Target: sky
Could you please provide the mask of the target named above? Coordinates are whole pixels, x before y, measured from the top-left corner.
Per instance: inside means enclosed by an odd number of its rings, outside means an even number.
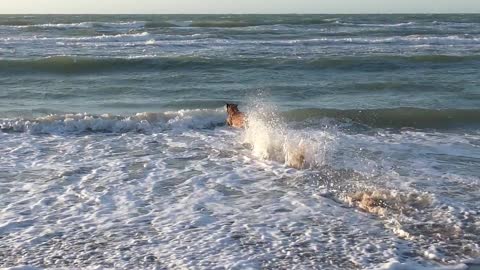
[[[212,13],[480,13],[480,0],[0,0],[0,14],[31,14],[35,13],[50,14],[60,13],[67,14],[81,14],[92,13],[109,14],[114,13],[172,14],[195,13],[199,14]]]

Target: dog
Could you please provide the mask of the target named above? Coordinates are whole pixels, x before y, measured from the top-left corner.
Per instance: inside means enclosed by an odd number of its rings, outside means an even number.
[[[237,104],[228,104],[227,102],[226,106],[227,112],[228,113],[227,122],[228,126],[231,126],[237,128],[245,128],[245,122],[246,124],[245,118],[245,114],[239,111],[238,106]]]

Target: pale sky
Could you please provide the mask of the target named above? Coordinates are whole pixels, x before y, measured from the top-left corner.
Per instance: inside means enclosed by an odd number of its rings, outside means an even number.
[[[156,13],[162,14],[198,13],[315,13],[480,13],[480,0],[0,0],[0,14],[53,13],[99,13],[103,14],[110,13],[126,13],[130,14],[139,13],[149,14]]]

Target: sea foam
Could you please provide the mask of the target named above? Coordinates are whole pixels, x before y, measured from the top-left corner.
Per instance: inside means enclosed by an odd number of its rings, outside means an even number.
[[[34,134],[56,134],[73,133],[96,132],[127,133],[125,132],[149,132],[154,130],[171,129],[184,129],[209,128],[221,125],[226,121],[223,109],[212,110],[206,109],[197,109],[195,110],[187,110],[171,111],[156,113],[144,112],[129,116],[123,116],[107,114],[97,115],[85,113],[69,114],[56,114],[30,119],[8,119],[0,120],[0,130],[4,132],[26,132]]]

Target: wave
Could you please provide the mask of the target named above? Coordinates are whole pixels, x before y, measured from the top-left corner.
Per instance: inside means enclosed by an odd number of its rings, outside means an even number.
[[[129,18],[125,17],[116,21],[104,18],[97,21],[93,18],[86,19],[89,21],[69,21],[65,19],[53,21],[44,20],[40,21],[46,23],[39,23],[39,20],[25,17],[0,20],[0,26],[6,26],[22,28],[82,28],[86,27],[93,28],[144,28],[194,27],[199,28],[234,28],[279,25],[304,26],[315,25],[358,27],[359,28],[404,28],[412,26],[417,27],[448,26],[457,27],[473,27],[478,26],[478,22],[472,21],[445,21],[439,17],[438,20],[431,21],[416,17],[415,18],[409,17],[399,18],[393,22],[389,19],[379,17],[373,20],[370,18],[356,18],[349,16],[328,17],[324,16],[294,15],[271,16],[267,15],[243,15],[213,16],[207,15],[203,16],[195,15],[190,16],[171,16],[141,17],[135,16]]]
[[[188,110],[171,111],[160,113],[140,113],[130,116],[122,116],[106,114],[100,115],[96,115],[84,113],[74,114],[54,114],[47,116],[28,119],[8,119],[0,120],[0,131],[5,133],[18,132],[24,132],[34,134],[67,134],[71,133],[75,134],[82,133],[113,133],[144,132],[161,131],[167,129],[200,129],[211,128],[225,124],[225,119],[226,115],[224,109],[194,109]]]
[[[146,56],[123,58],[82,57],[62,56],[54,56],[45,58],[21,60],[0,60],[0,73],[9,71],[18,72],[29,72],[34,71],[41,72],[67,74],[72,73],[90,73],[102,71],[119,71],[136,69],[145,70],[153,70],[175,68],[180,68],[184,66],[190,67],[197,64],[208,63],[208,59],[197,58],[193,57],[167,57],[159,58]]]
[[[174,20],[159,22],[151,22],[147,23],[147,27],[156,27],[154,26],[163,27],[189,27],[222,28],[228,28],[251,27],[259,26],[280,25],[304,26],[313,25],[342,25],[347,26],[370,27],[401,27],[415,25],[418,23],[411,21],[392,24],[388,23],[380,23],[374,24],[349,22],[345,22],[338,18],[320,18],[300,16],[288,16],[284,17],[280,17],[267,19],[254,18],[242,19],[243,18],[235,19],[203,19],[183,20],[185,21]]]
[[[366,37],[325,37],[315,38],[293,39],[252,40],[246,40],[216,39],[202,40],[197,43],[205,43],[205,45],[227,44],[238,45],[288,45],[292,44],[315,45],[342,44],[383,44],[406,45],[461,45],[480,44],[480,37],[476,35],[454,35],[444,36],[422,35],[408,35],[408,36]]]
[[[152,35],[148,32],[142,32],[117,34],[113,35],[73,36],[55,37],[23,36],[7,36],[0,39],[0,41],[11,42],[42,42],[55,41],[61,43],[81,43],[82,45],[93,42],[95,46],[125,46],[125,42],[145,42],[152,39],[157,40],[160,45],[176,46],[181,45],[214,46],[295,46],[298,44],[309,46],[326,45],[336,44],[345,45],[355,44],[356,45],[374,45],[391,44],[396,46],[403,45],[424,45],[428,46],[443,45],[476,45],[480,44],[480,36],[476,35],[450,35],[446,36],[434,35],[417,35],[377,37],[373,36],[359,37],[337,37],[327,36],[315,38],[285,39],[273,39],[269,40],[255,39],[234,39],[226,38],[213,34],[156,34]]]
[[[457,28],[462,27],[460,28],[471,27],[478,27],[480,23],[476,22],[464,22],[446,21],[432,21],[434,22],[430,22],[434,25],[450,26],[451,27]]]
[[[277,17],[279,18],[265,19],[257,18],[241,19],[243,18],[235,19],[220,19],[216,18],[208,19],[176,20],[172,20],[159,22],[150,22],[146,24],[146,27],[184,27],[207,28],[231,28],[254,27],[258,26],[281,25],[310,25],[333,24],[336,20],[329,18],[307,18],[303,17],[289,18],[285,18]]]
[[[18,26],[18,28],[59,28],[63,29],[74,28],[89,28],[93,27],[93,23],[89,22],[82,22],[78,23],[60,23],[56,24],[54,23],[40,24],[28,25],[22,26]]]
[[[201,56],[169,56],[161,57],[154,55],[141,55],[123,58],[117,57],[91,57],[59,56],[31,59],[0,59],[0,73],[10,73],[37,72],[67,74],[76,73],[115,72],[129,70],[135,70],[150,71],[201,68],[217,68],[226,67],[232,69],[255,68],[278,69],[303,69],[310,70],[315,69],[319,70],[326,69],[353,70],[361,68],[366,71],[387,70],[394,70],[404,68],[412,68],[419,64],[426,65],[433,65],[475,63],[480,61],[480,55],[468,55],[464,56],[446,55],[382,56],[341,57],[297,58],[220,58]],[[154,40],[148,43],[155,44]]]
[[[146,32],[141,32],[137,33],[130,33],[110,35],[106,35],[106,34],[94,36],[74,37],[40,37],[36,36],[30,37],[6,37],[1,40],[8,41],[25,41],[29,42],[36,41],[68,41],[89,42],[94,41],[96,42],[101,41],[105,41],[109,42],[114,41],[119,42],[126,41],[124,42],[131,41],[144,41],[146,37],[150,36],[150,33]]]
[[[48,29],[52,28],[63,29],[89,28],[99,27],[108,28],[143,28],[147,22],[141,21],[131,21],[109,22],[98,22],[90,21],[92,22],[58,23],[32,24],[33,23],[18,21],[13,21],[11,22],[2,22],[0,25],[9,27],[23,29],[21,28],[38,29]]]
[[[141,28],[145,27],[146,23],[145,21],[123,21],[119,22],[93,22],[94,26],[110,27],[133,28]]]
[[[72,114],[52,114],[47,116],[32,118],[0,119],[0,131],[7,133],[12,132],[25,132],[35,134],[62,134],[69,133],[102,132],[115,133],[160,131],[167,129],[204,129],[224,125],[226,116],[225,109],[181,109],[183,110],[154,113],[146,112],[129,116],[109,115],[111,114],[97,115],[84,113]],[[442,129],[475,126],[480,126],[480,109],[448,109],[440,110],[413,108],[376,109],[364,110],[354,110],[320,109],[312,108],[287,111],[279,114],[286,123],[294,121],[311,123],[312,119],[332,119],[340,123],[354,123],[376,128],[437,128]],[[246,142],[251,143],[254,148],[254,152],[261,156],[279,156],[290,162],[299,162],[298,158],[306,158],[310,146],[306,147],[306,143],[312,146],[312,140],[305,137],[298,137],[299,133],[289,134],[287,128],[276,114],[272,116],[255,112],[248,114],[249,126],[246,132]],[[305,148],[305,153],[298,154],[296,150]]]
[[[349,26],[371,27],[402,27],[407,26],[416,25],[416,22],[405,22],[392,24],[386,23],[382,24],[376,23],[360,23],[348,22],[344,22],[337,20],[335,23],[340,25]]]
[[[337,38],[332,38],[328,37],[311,39],[297,40],[286,41],[292,43],[319,44],[339,43],[362,44],[385,44],[383,43],[399,45],[402,44],[427,45],[455,45],[476,44],[480,44],[480,37],[476,36],[457,35],[443,36],[417,35],[411,35],[407,36],[376,37],[359,37]]]
[[[104,35],[84,36],[74,37],[70,36],[60,37],[56,37],[20,36],[9,36],[0,38],[0,41],[15,42],[55,41],[58,43],[69,44],[80,44],[84,45],[88,43],[92,42],[94,46],[124,46],[128,42],[146,42],[153,39],[154,40],[158,39],[163,44],[169,44],[174,45],[175,40],[176,41],[182,44],[186,43],[190,43],[193,41],[209,39],[217,36],[210,34],[158,34],[152,35],[148,32],[144,31],[145,32],[129,33],[110,35],[102,34]]]
[[[37,24],[27,21],[8,21],[0,22],[0,26],[7,26],[19,28],[85,28],[100,27],[142,28],[186,27],[207,28],[232,28],[269,25],[309,25],[330,24],[334,24],[336,20],[327,18],[305,18],[301,17],[295,18],[282,18],[268,19],[262,19],[258,18],[254,19],[221,19],[215,18],[183,20],[163,20],[141,21],[98,22],[96,21],[80,22],[48,23],[41,24]]]
[[[344,122],[352,122],[378,128],[450,128],[476,126],[480,126],[480,109],[433,109],[411,108],[407,107],[403,108],[375,109],[357,110],[319,109],[315,108],[294,110],[282,113],[288,121],[304,121],[308,119],[323,118],[330,118]]]
[[[255,22],[247,21],[205,21],[193,22],[188,26],[193,27],[218,28],[228,28],[251,27],[261,26],[278,25],[316,25],[331,24],[332,22],[327,20],[321,19],[314,20],[310,19],[311,20],[290,20],[268,21],[259,21]]]
[[[442,22],[434,21],[430,23],[424,23],[412,21],[393,23],[369,23],[345,21],[340,18],[326,18],[292,17],[264,19],[240,19],[220,19],[216,18],[208,19],[173,20],[161,21],[154,21],[146,22],[145,27],[151,28],[162,27],[186,27],[209,28],[230,28],[253,27],[260,26],[283,25],[299,26],[320,25],[342,26],[359,27],[364,28],[368,27],[383,28],[402,28],[412,26],[432,26],[436,25],[457,26],[477,26],[477,23],[466,23]]]

